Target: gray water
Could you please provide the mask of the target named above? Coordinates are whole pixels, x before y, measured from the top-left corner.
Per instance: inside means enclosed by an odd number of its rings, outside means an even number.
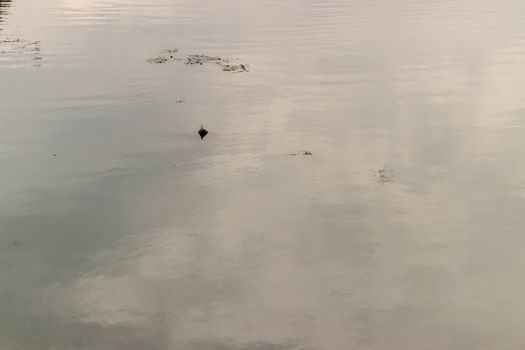
[[[0,0],[0,350],[242,350],[374,350],[523,349],[525,345],[525,161],[525,3],[521,0],[270,0],[266,1],[206,0]],[[177,58],[199,53],[249,64],[249,72],[224,72],[216,64],[192,65],[170,61],[162,65],[146,62],[166,49],[178,49]],[[195,132],[203,123],[211,132],[202,142]]]

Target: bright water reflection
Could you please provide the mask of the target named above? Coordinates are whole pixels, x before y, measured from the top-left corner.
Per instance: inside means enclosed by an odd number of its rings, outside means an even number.
[[[188,1],[84,0],[0,1],[0,349],[38,350],[173,349],[205,350],[242,349],[520,349],[525,342],[520,320],[525,316],[522,240],[525,217],[524,114],[525,4],[518,0],[395,0]],[[187,66],[181,63],[151,64],[145,60],[168,48],[179,48],[179,55],[206,54],[250,63],[251,72],[233,75],[212,65]],[[195,132],[203,122],[212,132],[202,143]],[[313,156],[289,156],[301,150],[310,150]]]

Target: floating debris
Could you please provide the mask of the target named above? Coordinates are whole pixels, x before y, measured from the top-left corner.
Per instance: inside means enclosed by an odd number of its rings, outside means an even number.
[[[291,153],[288,155],[293,156],[301,155],[306,156],[312,156],[312,152],[304,150],[296,153]]]
[[[183,103],[187,101],[184,100],[179,100],[175,101],[175,103]]]
[[[227,64],[223,66],[223,71],[238,72],[248,72],[247,65],[243,64],[237,65],[231,65]]]
[[[43,59],[40,52],[41,52],[40,41],[29,41],[24,39],[18,38],[14,39],[8,38],[6,39],[0,40],[0,55],[5,56],[12,56],[13,59],[16,56],[24,56],[31,60],[35,61],[39,61]],[[36,67],[40,67],[43,63],[37,63],[33,65]]]
[[[188,55],[188,57],[184,59],[184,63],[188,65],[193,65],[214,64],[219,65],[223,71],[234,72],[248,72],[249,70],[247,64],[240,64],[236,65],[234,64],[230,64],[229,60],[217,56],[197,55]]]
[[[171,61],[182,62],[187,65],[194,65],[215,64],[221,67],[223,71],[238,73],[245,72],[249,72],[249,66],[246,64],[234,64],[230,63],[230,60],[222,58],[217,56],[199,55],[191,54],[184,58],[173,56],[179,51],[176,49],[167,49],[162,51],[158,57],[150,58],[147,61],[151,63],[158,63],[162,64]]]
[[[377,171],[377,180],[376,178],[377,183],[382,184],[389,182],[391,182],[393,179],[394,174],[392,169],[386,169],[382,168]]]
[[[12,243],[13,245],[18,246],[21,244],[18,240],[14,240]]]
[[[57,156],[57,154],[55,153],[53,153],[52,156]]]
[[[203,139],[208,133],[208,132],[203,126],[202,124],[201,127],[198,132],[198,134],[201,138],[202,141]]]
[[[149,63],[153,63],[160,64],[168,62],[168,59],[162,56],[158,56],[160,57],[150,58],[147,60]]]
[[[199,64],[201,65],[205,63],[213,63],[220,64],[227,61],[219,57],[208,56],[204,55],[188,55],[188,56],[184,61],[184,63],[190,65]]]

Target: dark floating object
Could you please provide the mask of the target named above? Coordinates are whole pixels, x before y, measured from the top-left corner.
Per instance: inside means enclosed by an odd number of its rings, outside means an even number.
[[[57,154],[55,153],[51,154],[54,156],[57,156]]]
[[[12,243],[12,244],[17,246],[21,244],[18,240],[14,240]]]
[[[201,127],[198,132],[198,133],[201,138],[201,141],[208,133],[208,132],[203,126],[202,124]]]

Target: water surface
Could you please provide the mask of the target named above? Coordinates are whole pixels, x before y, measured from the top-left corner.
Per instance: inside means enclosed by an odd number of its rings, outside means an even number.
[[[525,6],[522,0],[447,0],[292,0],[288,1],[184,0],[74,0],[0,1],[0,350],[128,350],[325,349],[336,350],[485,349],[512,350],[524,348],[525,280],[522,276],[525,216],[525,128]],[[189,66],[177,61],[154,65],[145,61],[164,50],[177,48],[177,55],[204,54],[250,64],[250,72],[234,74],[213,65]],[[211,131],[203,143],[195,133],[202,123]],[[303,150],[311,151],[313,156],[289,155]]]

